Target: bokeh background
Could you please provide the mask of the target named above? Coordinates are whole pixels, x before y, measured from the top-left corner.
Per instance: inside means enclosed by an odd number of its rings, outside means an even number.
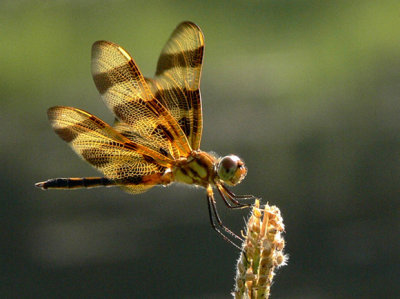
[[[278,271],[272,290],[272,298],[396,298],[400,291],[400,100],[400,4],[396,1],[283,1],[95,1],[45,1],[1,0],[0,5],[0,139],[1,187],[0,212],[0,298],[228,298],[233,286],[238,251],[218,237],[210,227],[204,190],[180,186],[154,189],[143,195],[132,196],[114,188],[71,191],[42,191],[33,187],[35,182],[53,177],[92,176],[98,173],[78,158],[68,146],[54,134],[47,121],[46,109],[54,104],[80,107],[110,122],[113,118],[100,99],[90,74],[90,49],[93,42],[102,39],[113,41],[128,49],[146,76],[153,75],[160,50],[177,24],[185,20],[195,21],[205,33],[206,49],[202,80],[204,119],[203,149],[221,154],[236,153],[246,161],[249,172],[244,182],[233,190],[237,193],[252,193],[280,207],[285,220],[289,264]],[[230,211],[219,202],[219,211],[225,223],[239,234],[249,211]]]

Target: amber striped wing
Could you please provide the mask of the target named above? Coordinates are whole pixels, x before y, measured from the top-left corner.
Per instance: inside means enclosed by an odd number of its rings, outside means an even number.
[[[156,75],[154,79],[147,79],[155,96],[170,112],[176,120],[185,134],[193,150],[198,150],[200,146],[202,130],[202,111],[200,93],[200,81],[204,48],[204,39],[202,31],[198,26],[191,22],[182,22],[174,31],[161,52],[157,67]]]
[[[159,100],[154,97],[148,84],[130,55],[121,47],[110,42],[104,41],[97,41],[92,48],[92,73],[95,84],[102,97],[107,105],[120,121],[124,127],[117,130],[127,129],[135,143],[139,139],[147,141],[149,147],[161,154],[167,157],[176,159],[182,156],[187,156],[191,150],[190,146],[184,132],[181,128],[178,123],[165,106],[161,104]]]
[[[56,133],[65,141],[69,143],[76,153],[96,168],[103,172],[106,177],[115,181],[129,192],[136,193],[143,192],[158,183],[155,179],[157,175],[161,176],[166,167],[170,167],[173,161],[161,154],[148,148],[142,144],[133,142],[128,139],[116,131],[110,126],[98,118],[91,114],[82,110],[70,107],[64,107],[58,106],[48,109],[48,115],[49,119]],[[148,180],[154,180],[153,184]]]

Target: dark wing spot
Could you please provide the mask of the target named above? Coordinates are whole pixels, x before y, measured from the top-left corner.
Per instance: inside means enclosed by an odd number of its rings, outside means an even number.
[[[186,88],[173,87],[173,88],[159,90],[155,93],[154,97],[161,103],[166,107],[168,107],[169,106],[165,103],[168,102],[170,98],[171,99],[177,99],[180,104],[180,108],[184,109],[186,111],[191,110],[192,106],[190,95],[192,92],[187,90]]]
[[[68,127],[64,128],[58,128],[54,130],[58,136],[64,140],[64,141],[69,142],[71,142],[80,134],[75,131],[71,129]]]
[[[155,116],[159,116],[160,115],[160,111],[164,110],[162,105],[156,98],[152,98],[151,100],[144,102],[144,104]]]
[[[93,75],[93,79],[96,86],[100,94],[104,94],[113,84],[112,81],[107,73],[101,73],[99,74]]]
[[[130,63],[130,61],[125,64],[111,69],[105,72],[93,75],[93,79],[96,86],[100,94],[104,94],[110,88],[114,85],[120,83],[132,80],[139,80],[139,75],[134,69]]]
[[[186,117],[181,118],[178,122],[178,123],[183,131],[188,138],[190,134],[190,122],[188,118]]]
[[[145,160],[147,163],[151,163],[156,165],[157,167],[158,172],[162,173],[163,172],[165,171],[166,167],[159,165],[151,156],[147,155],[143,155],[144,162]],[[166,156],[168,155],[167,153]],[[163,151],[165,151],[164,149]]]
[[[168,153],[165,149],[161,148],[160,147],[159,151],[161,154],[167,157],[169,157]]]
[[[122,103],[124,104],[120,104],[113,107],[113,111],[114,113],[117,117],[119,119],[125,120],[126,111],[131,108],[129,106],[127,103]]]
[[[156,162],[152,157],[147,155],[143,155],[143,159],[147,162],[149,163],[153,163],[156,164]]]
[[[129,149],[133,151],[137,151],[138,145],[132,142],[130,143],[126,143],[124,144],[124,148],[125,148]]]
[[[201,108],[200,96],[200,92],[199,89],[195,89],[197,90],[185,90],[190,103],[193,105],[193,108],[196,110],[198,109]],[[192,108],[192,105],[191,107],[189,108]],[[200,107],[199,106],[200,103]]]
[[[91,164],[97,167],[102,167],[107,164],[111,162],[110,157],[105,154],[107,153],[99,149],[94,148],[90,149],[86,149],[82,150],[81,154],[83,158]]]
[[[175,66],[192,67],[197,67],[201,65],[202,61],[204,46],[200,46],[199,48],[192,50],[184,51],[179,53],[167,54],[162,54],[159,59],[157,67],[156,75],[159,75]],[[191,64],[187,65],[186,57],[189,57]]]
[[[170,133],[166,127],[160,124],[152,131],[151,135],[154,135],[163,136],[161,137],[172,142],[174,139],[173,135]]]

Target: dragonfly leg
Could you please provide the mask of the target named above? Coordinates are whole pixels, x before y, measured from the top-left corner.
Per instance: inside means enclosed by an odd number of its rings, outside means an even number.
[[[233,237],[243,242],[243,239],[234,233],[227,227],[223,224],[217,210],[213,193],[211,188],[210,186],[207,190],[208,211],[209,211],[210,222],[213,229],[220,234],[223,239],[234,246],[240,250],[241,250],[241,247],[239,246],[226,236],[220,229],[221,228],[227,233]]]

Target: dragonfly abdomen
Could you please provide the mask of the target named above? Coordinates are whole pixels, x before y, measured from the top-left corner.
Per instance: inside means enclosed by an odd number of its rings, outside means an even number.
[[[85,177],[83,178],[56,178],[47,180],[47,181],[36,183],[35,186],[44,189],[66,189],[85,188],[89,188],[101,186],[110,186],[115,185],[115,181],[102,177]]]

